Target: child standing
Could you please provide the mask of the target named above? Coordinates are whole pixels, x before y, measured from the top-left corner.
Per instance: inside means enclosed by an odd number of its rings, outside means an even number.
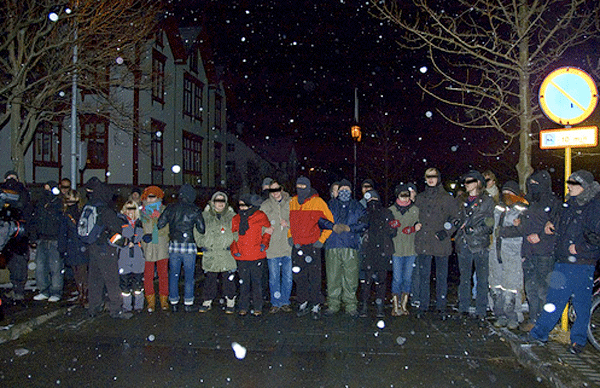
[[[127,242],[124,246],[119,248],[119,259],[118,261],[121,293],[123,300],[123,310],[128,312],[134,309],[138,311],[142,310],[144,306],[144,298],[143,277],[145,261],[140,242],[142,241],[143,233],[143,229],[139,214],[138,204],[134,200],[129,200],[124,205],[119,216],[123,223],[121,235],[125,238]]]

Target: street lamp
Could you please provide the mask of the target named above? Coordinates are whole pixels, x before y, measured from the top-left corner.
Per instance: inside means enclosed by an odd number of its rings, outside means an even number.
[[[355,88],[355,124],[351,128],[351,136],[353,140],[354,162],[354,174],[353,186],[356,191],[357,179],[357,143],[360,142],[362,137],[361,128],[358,124],[359,119],[358,116],[358,88]]]

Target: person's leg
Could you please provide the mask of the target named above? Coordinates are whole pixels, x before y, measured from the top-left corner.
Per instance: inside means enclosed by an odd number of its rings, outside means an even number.
[[[205,272],[205,276],[203,286],[202,301],[212,301],[216,297],[217,291],[217,285],[218,277],[219,273],[215,272]]]
[[[587,331],[590,320],[590,314],[593,286],[594,265],[570,265],[570,273],[568,280],[573,292],[572,302],[576,315],[576,319],[571,328],[570,338],[572,344],[583,346],[587,343]]]
[[[60,255],[58,251],[58,244],[56,240],[48,241],[48,260],[50,272],[51,280],[50,290],[50,295],[55,297],[62,298],[64,282],[64,259]]]
[[[159,280],[159,296],[169,296],[169,274],[168,267],[169,259],[163,259],[156,262],[157,268],[157,272]],[[152,274],[152,278],[155,276]]]
[[[44,295],[49,298],[50,294],[50,279],[49,272],[50,270],[49,265],[48,244],[46,240],[39,240],[37,243],[36,254],[35,258],[36,268],[35,272],[36,276],[36,285],[39,290],[39,293]]]
[[[13,289],[15,296],[15,300],[23,300],[24,296],[24,289],[28,274],[28,252],[22,255],[11,251],[8,255],[8,262],[7,266],[9,270],[10,274],[10,280],[13,285]]]
[[[399,256],[394,256],[393,254],[392,259],[392,281],[391,288],[393,294],[400,295],[401,291],[401,287],[403,280],[403,268],[404,270],[403,261],[403,257]]]
[[[100,269],[106,287],[109,305],[109,311],[111,315],[118,314],[122,308],[122,299],[119,284],[119,278],[118,255],[116,248],[109,246],[103,246],[101,247],[103,255],[102,261],[100,264]]]
[[[458,259],[460,275],[460,281],[458,290],[459,306],[459,312],[464,313],[470,312],[469,311],[471,299],[471,284],[472,272],[473,258],[469,252],[462,252],[458,254]]]
[[[342,271],[342,300],[345,306],[345,311],[351,313],[356,311],[358,302],[357,299],[356,294],[358,286],[359,271],[359,267],[358,251],[350,248],[344,249],[342,258],[343,262]]]
[[[119,274],[119,286],[121,291],[122,305],[123,311],[130,312],[133,308],[133,298],[130,286],[130,281],[129,274]]]
[[[308,302],[309,295],[308,284],[308,275],[307,264],[304,258],[304,245],[297,249],[294,245],[292,252],[293,279],[296,284],[296,295],[298,303],[301,305],[305,302]]]
[[[415,265],[416,256],[406,256],[401,258],[401,275],[399,289],[400,293],[410,293],[411,291],[413,272]]]
[[[342,284],[342,264],[344,252],[342,248],[335,248],[333,249],[327,249],[325,252],[327,287],[327,301],[329,310],[337,312],[340,309],[343,285]]]
[[[550,286],[548,290],[546,303],[539,316],[534,327],[529,334],[535,339],[543,341],[548,341],[548,335],[560,318],[565,307],[571,295],[572,291],[569,279],[567,278],[568,268],[564,268],[569,264],[563,264],[557,263],[553,271],[550,276]]]
[[[89,251],[90,260],[88,266],[89,267],[88,278],[88,289],[89,311],[90,316],[100,313],[102,308],[104,281],[103,281],[99,265],[102,258],[98,250],[94,249]]]
[[[172,252],[169,259],[169,302],[172,304],[177,304],[179,301],[179,280],[181,271],[181,267],[183,262],[183,254]]]
[[[309,257],[307,256],[309,292],[309,304],[313,306],[323,304],[324,300],[323,294],[321,290],[322,280],[322,270],[321,268],[322,264],[321,249],[316,249],[312,245],[308,246]]]
[[[477,287],[476,310],[477,316],[481,318],[486,316],[488,302],[489,282],[488,284],[489,270],[489,253],[487,249],[484,250],[474,255],[475,261],[475,269],[477,276]]]
[[[267,263],[269,271],[269,288],[271,295],[271,305],[275,307],[280,307],[283,305],[281,299],[282,295],[281,291],[282,291],[281,283],[282,279],[281,274],[281,268],[282,264],[281,257],[267,259]]]
[[[229,299],[234,299],[236,292],[236,271],[232,271],[228,272],[222,272],[221,277],[223,296]]]
[[[292,262],[290,256],[285,256],[280,258],[281,268],[280,266],[281,274],[281,293],[280,302],[283,306],[290,305],[290,298],[292,287]]]
[[[536,270],[534,261],[534,257],[526,257],[522,263],[523,271],[525,293],[529,308],[529,315],[528,322],[534,325],[541,309],[538,296],[538,290],[536,286]]]
[[[436,308],[441,311],[445,311],[447,304],[447,296],[448,288],[447,284],[448,276],[448,256],[439,256],[435,257],[436,263]]]
[[[185,275],[184,290],[184,303],[187,307],[193,305],[194,301],[195,275],[196,254],[191,254],[185,254],[183,258],[183,262]]]
[[[240,287],[239,288],[239,302],[238,304],[240,311],[248,311],[250,306],[250,290],[251,284],[250,265],[248,261],[238,261],[238,270]]]
[[[263,306],[263,288],[262,284],[263,276],[263,269],[266,265],[266,259],[261,259],[251,262],[250,275],[252,294],[252,305],[255,312],[262,312]]]
[[[134,302],[133,306],[135,311],[141,311],[144,307],[144,296],[143,277],[143,273],[131,273],[132,283],[131,285],[133,290]]]
[[[151,261],[146,261],[144,267],[144,287],[146,295],[153,295],[155,294],[154,285],[154,274],[155,262]]]
[[[431,266],[432,256],[428,255],[420,255],[416,258],[419,264],[419,273],[420,277],[419,284],[420,287],[419,292],[419,299],[420,303],[419,310],[424,311],[428,310],[430,302],[430,286]]]

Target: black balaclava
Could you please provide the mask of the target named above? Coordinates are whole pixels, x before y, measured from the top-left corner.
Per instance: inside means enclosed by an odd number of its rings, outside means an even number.
[[[245,234],[249,228],[249,224],[248,219],[260,208],[261,199],[258,195],[252,194],[242,194],[239,201],[242,202],[248,206],[248,209],[239,211],[240,218],[240,222],[238,234],[241,235],[245,235]]]
[[[529,202],[539,202],[544,194],[548,194],[551,193],[551,178],[549,173],[545,170],[542,170],[535,172],[528,178],[526,183],[527,193],[525,197]]]
[[[301,184],[306,185],[306,188],[302,189],[296,188],[298,196],[298,201],[301,205],[302,204],[311,196],[312,192],[311,183],[309,179],[306,177],[302,176],[297,179],[296,183],[297,185]]]

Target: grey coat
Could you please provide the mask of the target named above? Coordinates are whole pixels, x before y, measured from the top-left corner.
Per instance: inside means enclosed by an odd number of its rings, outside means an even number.
[[[418,194],[415,203],[419,210],[419,221],[422,225],[421,230],[415,234],[415,250],[417,255],[448,256],[452,253],[452,246],[450,237],[454,231],[454,226],[447,230],[443,225],[455,218],[458,210],[456,200],[444,189],[442,185],[438,185],[434,187],[426,187],[425,191]],[[441,240],[435,236],[437,232],[442,232],[443,237]]]

